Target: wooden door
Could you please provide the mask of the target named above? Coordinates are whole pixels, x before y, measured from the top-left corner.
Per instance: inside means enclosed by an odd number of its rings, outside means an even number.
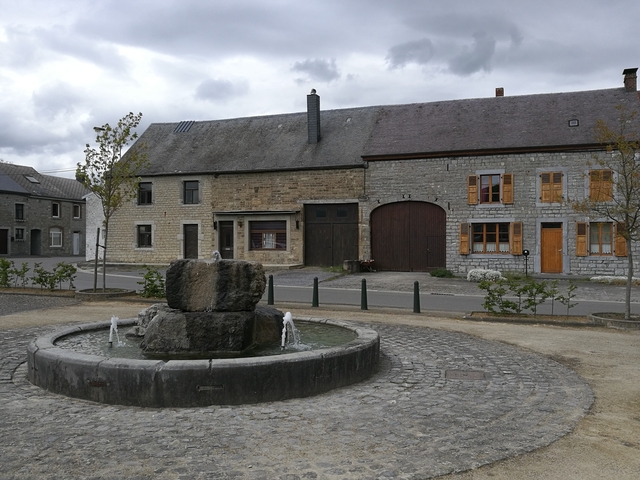
[[[305,205],[305,266],[341,266],[345,260],[358,260],[358,204],[315,204]]]
[[[198,259],[198,224],[184,224],[183,227],[184,251],[184,255],[183,258],[188,259]]]
[[[440,206],[425,202],[415,202],[411,201],[387,204],[377,208],[371,214],[371,233],[372,255],[377,269],[392,271],[428,271],[438,268],[446,267],[446,213]]]
[[[541,231],[541,273],[562,273],[563,269],[563,232],[561,223],[549,223],[547,224],[542,224]]]
[[[219,236],[218,240],[219,252],[222,259],[234,259],[234,242],[233,221],[218,221],[219,229]]]

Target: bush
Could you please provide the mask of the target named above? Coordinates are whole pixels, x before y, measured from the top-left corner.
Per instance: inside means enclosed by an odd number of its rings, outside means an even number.
[[[432,270],[430,273],[431,276],[441,278],[451,278],[455,275],[449,270],[445,268],[439,268]]]
[[[486,280],[495,282],[503,278],[501,272],[499,271],[483,269],[473,269],[468,272],[467,277],[468,281],[476,282],[480,282]]]
[[[147,298],[151,297],[154,298],[162,298],[166,296],[165,287],[165,281],[163,276],[159,272],[157,268],[145,266],[142,267],[147,270],[143,276],[143,281],[137,283],[143,286],[141,293],[141,296]]]
[[[7,288],[10,286],[10,273],[14,263],[9,261],[4,258],[0,258],[0,287]]]

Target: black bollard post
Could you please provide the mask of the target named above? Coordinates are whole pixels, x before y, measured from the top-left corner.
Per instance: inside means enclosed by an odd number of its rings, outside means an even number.
[[[312,307],[317,307],[319,306],[318,293],[318,278],[314,276],[313,291]]]
[[[420,307],[419,286],[419,282],[415,280],[414,285],[414,297],[413,312],[416,313],[420,313]]]
[[[274,305],[274,294],[273,279],[273,275],[269,275],[268,280],[268,295],[267,304],[270,305]]]
[[[366,279],[362,279],[361,294],[361,310],[366,310],[368,309],[367,300]]]

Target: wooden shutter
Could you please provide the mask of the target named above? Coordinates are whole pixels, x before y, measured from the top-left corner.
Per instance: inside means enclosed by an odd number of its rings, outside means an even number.
[[[624,223],[617,223],[615,226],[615,256],[623,257],[627,256],[627,244],[626,240],[622,234],[624,230]]]
[[[468,204],[472,205],[476,205],[478,202],[478,177],[475,175],[468,175]]]
[[[541,194],[540,198],[541,202],[551,202],[552,200],[551,173],[543,173],[540,175],[541,183]]]
[[[576,256],[587,256],[587,223],[583,222],[576,222]]]
[[[522,222],[513,222],[510,224],[511,254],[516,255],[522,255]]]
[[[613,176],[611,170],[592,170],[590,173],[590,187],[589,194],[590,200],[598,202],[602,201],[604,202],[613,200]]]
[[[459,251],[460,254],[465,255],[469,255],[469,233],[470,225],[467,223],[461,223],[460,228]]]
[[[502,204],[513,204],[513,174],[509,173],[502,174]]]
[[[551,175],[551,187],[552,191],[551,192],[552,202],[562,202],[562,179],[563,175],[562,172],[553,172]]]

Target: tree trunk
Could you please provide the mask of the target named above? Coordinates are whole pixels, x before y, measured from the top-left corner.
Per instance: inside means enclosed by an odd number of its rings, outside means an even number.
[[[625,297],[625,320],[631,320],[631,290],[633,279],[633,259],[630,239],[626,239],[627,248],[628,256],[628,271],[626,288]]]
[[[106,260],[107,254],[108,228],[108,221],[105,221],[105,230],[103,250],[103,270],[102,274],[103,278],[103,292],[106,292]]]

